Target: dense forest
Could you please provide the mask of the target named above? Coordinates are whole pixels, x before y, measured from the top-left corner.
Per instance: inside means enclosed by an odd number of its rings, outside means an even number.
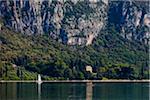
[[[112,27],[110,27],[106,30],[102,30],[94,41],[92,45],[86,46],[71,46],[58,42],[51,38],[46,35],[31,35],[21,34],[10,29],[3,26],[0,32],[0,79],[9,80],[9,79],[16,80],[32,80],[37,79],[37,75],[39,72],[42,76],[42,79],[49,80],[53,80],[60,79],[58,80],[68,79],[72,80],[75,79],[79,80],[84,79],[138,79],[148,79],[149,74],[148,59],[148,45],[141,42],[135,41],[131,41],[120,36],[120,34]],[[86,71],[86,66],[92,66],[93,73]]]

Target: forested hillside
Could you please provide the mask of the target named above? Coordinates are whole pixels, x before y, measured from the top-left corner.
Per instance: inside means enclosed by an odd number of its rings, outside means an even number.
[[[130,41],[124,38],[119,35],[120,33],[116,32],[114,28],[110,26],[107,30],[103,30],[93,42],[93,44],[88,46],[69,46],[65,44],[60,43],[49,37],[45,35],[27,35],[18,33],[9,29],[3,26],[0,32],[0,79],[35,79],[37,72],[41,74],[43,79],[108,79],[137,79],[148,78],[148,71],[149,73],[148,64],[148,45],[144,44],[141,42],[134,41]],[[91,73],[86,71],[85,68],[88,65],[92,66],[93,72]]]

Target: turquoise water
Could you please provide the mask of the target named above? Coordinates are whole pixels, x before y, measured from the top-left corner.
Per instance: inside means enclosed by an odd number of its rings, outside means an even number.
[[[147,83],[91,83],[93,84],[87,83],[43,83],[40,85],[39,85],[36,83],[0,83],[0,100],[149,100],[149,84]]]

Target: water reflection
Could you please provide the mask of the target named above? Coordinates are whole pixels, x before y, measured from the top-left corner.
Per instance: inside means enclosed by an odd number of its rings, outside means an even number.
[[[86,100],[92,100],[93,92],[93,83],[91,82],[87,82],[86,85]]]
[[[0,100],[121,100],[149,100],[149,90],[148,83],[44,83],[40,84],[34,83],[0,83]]]
[[[41,85],[43,84],[38,84],[38,100],[41,100]]]

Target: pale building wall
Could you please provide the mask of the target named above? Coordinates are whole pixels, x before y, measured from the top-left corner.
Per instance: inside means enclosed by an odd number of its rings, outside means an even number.
[[[92,73],[92,67],[90,66],[86,66],[86,70],[88,73],[88,71]]]

